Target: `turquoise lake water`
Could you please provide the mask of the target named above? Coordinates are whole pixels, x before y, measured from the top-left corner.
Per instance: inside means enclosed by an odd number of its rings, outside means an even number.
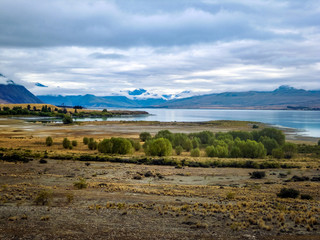
[[[281,127],[293,128],[299,130],[301,135],[316,137],[320,137],[320,111],[300,111],[278,110],[234,110],[200,109],[158,109],[153,108],[149,109],[133,109],[136,110],[141,110],[149,112],[150,115],[129,116],[106,118],[92,118],[78,119],[77,121],[89,120],[93,121],[95,120],[99,121],[104,120],[110,121],[119,120],[147,121],[178,122],[196,122],[216,120],[241,120],[262,122]]]

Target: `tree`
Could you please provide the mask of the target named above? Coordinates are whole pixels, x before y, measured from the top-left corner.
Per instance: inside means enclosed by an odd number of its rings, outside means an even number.
[[[71,116],[66,114],[65,114],[62,121],[63,121],[63,124],[69,124],[73,123],[73,120]]]
[[[53,142],[52,136],[51,138],[49,135],[46,139],[46,145],[48,146],[52,146]]]
[[[165,138],[169,140],[171,142],[173,141],[174,135],[168,130],[160,130],[155,136],[155,138]]]
[[[184,149],[180,146],[177,146],[175,149],[175,151],[177,155],[181,155],[181,154],[183,150]]]
[[[79,143],[75,140],[74,140],[71,142],[72,146],[76,147],[78,144]]]
[[[289,159],[290,158],[294,157],[294,156],[297,152],[297,145],[293,143],[285,143],[282,148],[282,149],[284,153],[284,157]]]
[[[73,147],[71,145],[70,139],[69,141],[67,138],[66,138],[64,138],[62,144],[65,149]]]
[[[169,140],[165,138],[159,138],[152,140],[148,141],[148,144],[146,145],[145,152],[147,155],[156,156],[167,156],[171,154],[172,150],[172,146]]]
[[[142,142],[146,142],[147,140],[151,139],[151,134],[148,132],[143,132],[141,133],[140,133],[139,137]]]
[[[86,146],[89,142],[89,139],[86,137],[83,138],[83,142]]]
[[[98,151],[102,153],[112,153],[113,144],[110,139],[103,139],[100,143],[99,141],[98,147]]]
[[[190,155],[193,157],[200,157],[200,149],[198,148],[194,148],[193,150],[192,148]]]
[[[279,147],[279,146],[278,142],[274,139],[271,138],[267,136],[262,136],[259,138],[259,142],[261,142],[264,146],[267,151],[267,154],[270,155],[272,154],[272,150]]]
[[[111,138],[111,141],[113,145],[112,148],[112,153],[117,154],[123,154],[121,155],[127,154],[132,152],[132,147],[131,143],[128,139],[122,138]]]
[[[274,128],[265,128],[259,132],[259,138],[254,140],[258,141],[258,139],[262,136],[266,136],[272,139],[274,139],[276,140],[278,144],[282,146],[285,142],[285,136],[282,131]]]
[[[273,149],[272,152],[272,156],[275,158],[279,159],[284,158],[284,153],[282,149],[283,148],[275,148],[277,149]]]

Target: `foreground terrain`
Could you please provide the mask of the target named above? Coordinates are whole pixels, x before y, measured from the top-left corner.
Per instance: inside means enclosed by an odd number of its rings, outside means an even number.
[[[250,130],[252,124],[245,122],[222,122],[202,124],[167,123],[133,123],[99,122],[68,126],[56,124],[28,123],[16,120],[1,119],[0,148],[9,150],[33,152],[33,160],[25,163],[0,161],[0,239],[320,239],[320,194],[319,189],[320,163],[318,158],[300,156],[289,161],[300,167],[289,169],[262,169],[266,176],[261,179],[252,179],[249,174],[257,170],[242,168],[201,168],[130,164],[109,162],[93,162],[53,159],[49,156],[64,154],[75,156],[89,153],[87,147],[81,143],[83,136],[93,136],[98,139],[114,136],[138,138],[140,132],[147,130],[153,134],[162,129],[186,133],[205,130],[215,131]],[[312,200],[297,198],[279,198],[277,195],[283,187],[299,190],[301,194],[311,196]],[[65,136],[78,141],[78,146],[70,150],[64,150],[60,143]],[[50,148],[44,144],[46,136],[53,136],[54,143]],[[192,159],[188,154],[182,154],[179,158]],[[304,142],[308,141],[313,144],[314,139],[298,139]],[[135,153],[135,157],[144,155],[142,151]],[[43,159],[45,153],[50,157]],[[199,161],[206,159],[200,156]],[[284,162],[289,160],[278,160]]]

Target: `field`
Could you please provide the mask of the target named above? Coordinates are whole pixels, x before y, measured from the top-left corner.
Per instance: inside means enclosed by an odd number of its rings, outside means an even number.
[[[92,137],[98,141],[104,138],[121,137],[138,139],[140,132],[147,131],[154,135],[160,130],[167,129],[173,132],[191,133],[206,130],[216,132],[234,130],[252,130],[252,125],[257,123],[225,121],[202,123],[117,122],[87,122],[73,125],[32,123],[4,118],[0,120],[0,147],[3,152],[29,153],[33,160],[25,163],[0,161],[0,239],[320,239],[320,194],[319,190],[320,160],[312,156],[300,155],[292,159],[271,160],[282,164],[295,165],[295,168],[252,169],[248,168],[212,168],[121,163],[117,162],[78,161],[72,160],[83,155],[102,156],[95,151],[91,151],[82,142],[83,137]],[[313,199],[289,198],[281,198],[277,196],[282,188],[293,188],[299,191],[301,196]],[[318,140],[309,138],[301,138],[292,132],[287,132],[287,140],[313,145]],[[202,155],[197,158],[190,157],[190,153],[184,152],[179,156],[172,156],[179,161],[185,160],[204,162],[211,159]],[[64,137],[77,141],[78,145],[72,149],[65,150],[61,144]],[[111,156],[118,159],[143,158],[145,153],[141,150],[130,155],[121,157]],[[251,178],[252,172],[264,172],[265,176],[261,179]],[[45,146],[45,139],[49,135],[55,140],[51,147]],[[251,159],[225,159],[222,161],[251,161]],[[255,159],[257,163],[267,159]],[[259,128],[265,127],[262,123]]]

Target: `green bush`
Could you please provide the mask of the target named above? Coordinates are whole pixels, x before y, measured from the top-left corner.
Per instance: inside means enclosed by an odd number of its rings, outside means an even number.
[[[121,155],[127,154],[132,152],[132,147],[131,143],[128,139],[122,138],[111,138],[112,146],[112,153],[117,154],[123,154]]]
[[[298,197],[300,193],[299,191],[292,188],[282,188],[280,192],[280,193],[277,194],[278,197],[283,198],[296,198]]]
[[[53,142],[52,136],[51,138],[49,135],[46,139],[46,145],[48,146],[52,146]]]
[[[266,150],[268,155],[271,155],[272,154],[272,150],[278,148],[279,146],[279,145],[276,140],[266,136],[262,136],[259,138],[259,142],[261,142],[264,146]]]
[[[275,148],[277,149],[273,149],[272,152],[272,156],[277,159],[285,158],[284,157],[284,153],[282,149],[283,148]]]
[[[135,151],[139,151],[141,149],[141,145],[139,141],[140,140],[136,140],[130,139],[128,140],[132,143],[131,144]]]
[[[139,137],[142,142],[146,142],[147,140],[151,139],[151,134],[148,132],[143,132],[141,133],[140,133]]]
[[[167,139],[171,142],[172,142],[174,137],[173,133],[172,133],[168,130],[160,130],[155,136],[155,138],[163,138]]]
[[[148,141],[145,147],[145,152],[147,155],[156,156],[167,156],[171,154],[172,150],[172,146],[169,140],[164,138],[158,138],[156,139],[155,139]]]
[[[98,146],[98,143],[97,142],[93,140],[91,142],[89,139],[88,148],[91,150],[96,150]]]
[[[261,136],[266,136],[272,139],[275,139],[279,145],[283,145],[285,142],[285,136],[282,131],[274,128],[266,128],[258,132],[258,134],[254,140],[258,141]]]
[[[217,155],[216,150],[214,146],[208,146],[208,148],[207,146],[205,150],[207,157],[215,157]]]
[[[296,144],[292,143],[285,143],[282,148],[282,149],[284,153],[284,158],[290,159],[290,158],[294,157],[297,152],[298,152],[298,148]]]
[[[86,146],[89,142],[89,139],[86,137],[83,138],[83,142]]]
[[[78,144],[79,143],[75,140],[74,140],[71,142],[72,146],[76,147]]]
[[[200,157],[200,149],[199,148],[195,148],[191,150],[191,156],[194,157]]]
[[[65,137],[62,143],[63,147],[66,149],[73,147],[71,145],[70,139],[69,141],[67,138],[66,138]]]
[[[113,144],[110,139],[103,139],[100,143],[99,141],[98,147],[98,151],[102,153],[112,153]]]
[[[180,146],[177,146],[175,149],[175,151],[177,155],[181,155],[181,154],[183,150],[184,149]]]
[[[73,120],[71,116],[66,114],[65,114],[62,120],[63,122],[63,124],[69,124],[73,123]]]

